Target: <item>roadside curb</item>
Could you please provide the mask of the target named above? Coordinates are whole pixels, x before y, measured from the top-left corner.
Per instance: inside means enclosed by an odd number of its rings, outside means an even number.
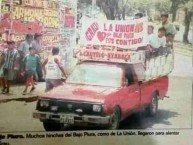
[[[193,45],[191,44],[186,44],[182,42],[176,41],[174,43],[174,51],[177,53],[182,54],[186,56],[193,56]]]

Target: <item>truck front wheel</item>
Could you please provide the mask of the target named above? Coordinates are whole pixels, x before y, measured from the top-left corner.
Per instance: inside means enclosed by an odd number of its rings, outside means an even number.
[[[154,94],[149,105],[146,109],[148,115],[151,116],[155,116],[157,114],[158,108],[158,96],[155,94]]]
[[[121,117],[120,110],[118,107],[115,107],[113,112],[111,116],[110,123],[108,127],[109,130],[115,130],[119,128],[120,121]]]
[[[60,131],[62,128],[62,124],[56,123],[47,122],[43,122],[44,129],[47,131]]]

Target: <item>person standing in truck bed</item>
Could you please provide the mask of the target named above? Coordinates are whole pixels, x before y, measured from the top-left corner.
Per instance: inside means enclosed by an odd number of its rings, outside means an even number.
[[[169,15],[170,14],[164,13],[162,13],[161,16],[161,26],[159,27],[164,27],[166,30],[166,35],[171,34],[172,34],[173,38],[172,42],[173,44],[173,41],[177,32],[175,26],[171,23],[170,23],[168,19]]]

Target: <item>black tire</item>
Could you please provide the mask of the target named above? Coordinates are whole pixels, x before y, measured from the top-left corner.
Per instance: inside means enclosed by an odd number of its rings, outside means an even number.
[[[57,123],[43,122],[43,126],[46,131],[61,131],[62,127],[63,129],[62,124]]]
[[[146,109],[146,111],[148,115],[148,116],[152,116],[152,117],[156,115],[158,111],[158,98],[157,94],[154,94],[149,105]]]
[[[119,107],[115,107],[113,112],[111,116],[110,122],[108,128],[110,130],[115,130],[119,128],[120,121],[121,119],[121,115]]]

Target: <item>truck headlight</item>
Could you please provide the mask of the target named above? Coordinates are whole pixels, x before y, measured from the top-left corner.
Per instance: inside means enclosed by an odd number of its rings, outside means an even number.
[[[96,112],[101,112],[102,110],[102,106],[100,105],[93,105],[93,111]]]
[[[44,108],[49,107],[49,101],[45,100],[41,100],[40,103],[40,107],[46,107]]]

